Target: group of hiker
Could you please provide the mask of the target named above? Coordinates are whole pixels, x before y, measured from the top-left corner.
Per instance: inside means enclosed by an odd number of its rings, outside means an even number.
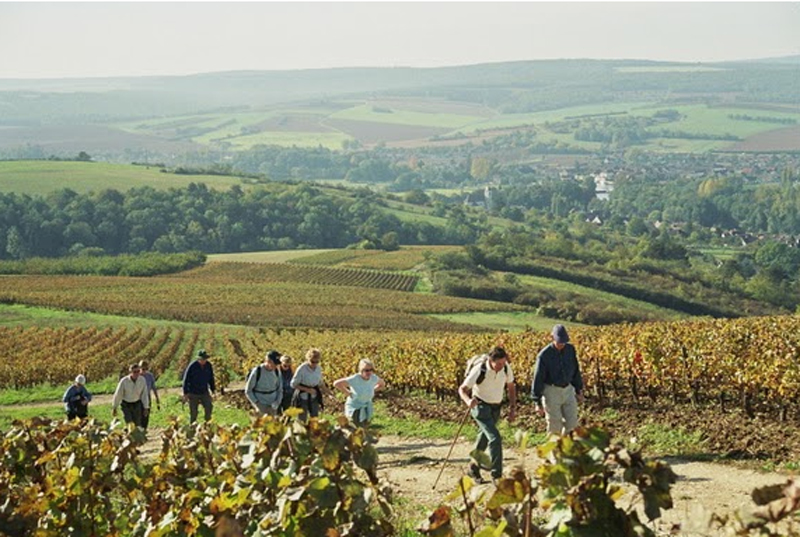
[[[513,371],[505,350],[501,347],[493,347],[488,354],[475,357],[468,366],[466,376],[459,389],[459,394],[479,429],[474,450],[488,453],[491,464],[491,477],[493,482],[502,477],[503,465],[502,439],[497,426],[500,416],[504,394],[507,390],[509,404],[508,421],[513,422],[516,416],[517,398]],[[531,394],[537,414],[546,417],[548,434],[560,434],[572,431],[578,424],[578,403],[583,402],[583,383],[575,347],[569,343],[570,338],[564,325],[556,324],[551,331],[552,342],[540,350],[534,367]],[[478,461],[474,460],[470,463],[468,475],[479,483],[484,483]]]
[[[304,362],[294,371],[292,358],[273,349],[266,354],[262,363],[252,368],[247,377],[244,394],[257,414],[275,416],[292,407],[301,408],[301,420],[318,416],[323,406],[323,396],[332,393],[323,381],[320,350],[312,348],[306,353]],[[160,401],[153,374],[147,370],[147,363],[142,361],[129,367],[128,374],[120,379],[113,397],[112,416],[116,417],[118,408],[122,409],[124,422],[148,429],[152,399],[160,409]],[[373,416],[373,399],[375,393],[386,385],[375,373],[373,361],[365,359],[359,362],[357,374],[336,380],[332,386],[347,395],[345,414],[358,426],[366,425]],[[213,411],[213,395],[216,391],[215,375],[208,351],[200,350],[184,372],[182,386],[182,401],[188,402],[190,423],[198,421],[199,407],[203,408],[205,421],[210,421]],[[81,373],[63,395],[63,400],[68,419],[83,418],[88,416],[88,403],[93,399],[86,387],[86,378]]]
[[[307,350],[304,361],[294,372],[292,368],[293,359],[274,350],[267,353],[263,363],[253,368],[249,373],[245,388],[245,395],[257,413],[274,416],[292,407],[301,408],[300,419],[305,420],[309,417],[317,417],[323,406],[323,396],[332,394],[323,380],[322,375],[320,349]],[[347,395],[344,414],[358,426],[366,425],[372,417],[374,393],[385,386],[384,381],[374,374],[375,368],[373,362],[363,358],[358,365],[358,373],[351,376],[338,379],[333,382],[333,387]]]
[[[320,349],[311,348],[306,352],[304,361],[294,370],[292,357],[273,350],[267,352],[262,363],[252,368],[248,374],[244,392],[255,413],[262,415],[276,416],[293,407],[301,409],[300,420],[318,416],[323,406],[323,396],[333,394],[323,380]],[[492,481],[499,479],[503,471],[503,453],[501,436],[497,426],[506,392],[509,405],[507,421],[514,422],[517,409],[517,397],[513,369],[504,347],[494,347],[486,354],[473,357],[468,363],[466,375],[457,392],[479,429],[474,449],[480,452],[488,451]],[[564,434],[578,426],[578,404],[583,403],[583,383],[576,351],[564,326],[558,323],[551,331],[552,342],[540,350],[534,367],[531,394],[537,414],[546,417],[548,433]],[[129,374],[120,379],[113,398],[112,417],[121,406],[125,422],[148,428],[152,397],[160,407],[160,401],[153,374],[148,369],[145,360],[130,366]],[[370,359],[361,359],[356,374],[335,380],[332,387],[348,396],[344,406],[345,415],[357,426],[368,425],[374,414],[373,403],[375,392],[385,388],[385,383],[375,372],[375,365]],[[205,421],[212,419],[213,395],[216,390],[214,370],[206,350],[201,350],[183,373],[182,400],[189,403],[190,422],[197,422],[199,407],[203,407]],[[78,375],[63,397],[68,419],[87,417],[88,403],[92,400],[84,375]],[[469,475],[479,483],[483,483],[478,462],[474,460],[469,465]]]

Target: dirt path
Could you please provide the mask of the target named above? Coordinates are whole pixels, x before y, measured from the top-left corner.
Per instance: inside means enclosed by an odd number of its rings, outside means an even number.
[[[665,533],[673,523],[684,522],[684,535],[688,535],[692,527],[687,521],[701,520],[712,513],[729,514],[741,507],[751,505],[750,493],[753,488],[767,485],[784,483],[789,476],[775,473],[761,473],[718,464],[666,459],[679,477],[672,490],[674,508],[665,512],[654,528]],[[411,439],[384,435],[377,444],[379,455],[379,473],[392,484],[396,494],[432,509],[453,490],[459,477],[465,472],[468,465],[472,441],[465,437],[457,442],[435,491],[432,487],[441,469],[439,462],[445,458],[450,448],[450,441]],[[531,449],[524,459],[513,450],[505,450],[505,468],[523,463],[528,471],[533,471],[540,462]]]

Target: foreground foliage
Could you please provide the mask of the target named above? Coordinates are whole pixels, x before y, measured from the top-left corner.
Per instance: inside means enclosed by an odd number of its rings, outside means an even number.
[[[469,476],[462,477],[440,506],[417,529],[425,535],[440,537],[456,535],[454,508],[464,521],[471,536],[488,537],[504,535],[530,537],[656,537],[655,523],[661,516],[662,510],[672,508],[671,487],[678,477],[665,462],[645,459],[639,453],[611,443],[610,434],[599,428],[580,428],[565,436],[554,436],[536,449],[543,462],[532,475],[527,475],[522,467],[514,468],[509,476],[498,480],[494,486],[477,486]],[[800,537],[800,483],[791,479],[785,484],[754,489],[752,495],[755,507],[725,515],[713,514],[705,520],[688,520],[671,528],[670,534],[682,534],[689,527],[692,535],[779,536]],[[527,435],[521,433],[518,438],[523,448],[527,442]],[[641,520],[642,515],[650,522],[650,526]]]
[[[615,481],[616,469],[622,469],[624,481],[636,487],[644,504],[644,514],[651,520],[659,518],[662,510],[672,508],[670,488],[677,477],[668,465],[660,461],[645,461],[639,453],[630,451],[617,444],[611,445],[609,433],[599,429],[579,428],[570,435],[553,437],[546,443],[538,447],[538,454],[545,462],[537,468],[534,476],[528,476],[522,468],[515,468],[509,477],[499,479],[492,491],[476,486],[468,476],[462,477],[456,488],[446,499],[452,501],[463,500],[463,514],[469,527],[470,535],[489,536],[493,535],[576,536],[607,536],[612,537],[654,536],[654,532],[641,522],[635,506],[624,508],[618,503],[626,490]],[[449,509],[441,506],[419,530],[426,535],[454,535]]]
[[[129,432],[113,424],[109,428],[92,420],[67,422],[41,419],[15,423],[0,442],[0,525],[8,535],[160,536],[179,535],[213,536],[220,523],[246,535],[390,535],[394,530],[387,520],[391,512],[388,489],[380,488],[376,474],[377,454],[365,430],[313,419],[306,425],[290,418],[279,419],[263,418],[247,426],[185,425],[174,420],[163,434],[161,451],[154,464],[143,461],[138,451],[146,439],[140,429]]]

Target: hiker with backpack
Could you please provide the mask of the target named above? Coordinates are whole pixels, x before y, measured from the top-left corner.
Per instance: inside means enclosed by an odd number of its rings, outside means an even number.
[[[283,394],[283,383],[280,373],[277,368],[280,361],[280,353],[276,351],[271,351],[265,355],[263,363],[252,368],[248,377],[245,390],[245,396],[259,414],[274,416],[278,413]]]
[[[575,347],[569,343],[570,338],[565,327],[558,323],[552,328],[551,336],[553,341],[542,349],[537,357],[533,375],[531,394],[537,414],[547,417],[547,429],[549,434],[566,434],[578,426],[578,404],[583,402],[583,383]]]
[[[502,477],[503,467],[502,439],[497,424],[500,418],[504,392],[508,391],[509,408],[508,421],[512,422],[516,416],[516,389],[513,372],[505,350],[501,347],[493,347],[488,354],[475,357],[468,362],[468,372],[459,389],[459,396],[469,408],[472,416],[479,428],[474,450],[480,452],[485,451],[488,447],[491,464],[491,476],[493,482]],[[485,482],[480,473],[480,467],[474,459],[469,466],[469,476],[479,483]]]

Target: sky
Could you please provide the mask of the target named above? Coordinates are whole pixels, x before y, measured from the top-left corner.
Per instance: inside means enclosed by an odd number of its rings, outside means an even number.
[[[333,2],[61,2],[0,2],[0,78],[46,78],[175,75],[238,70],[286,70],[343,67],[430,67],[524,60],[579,58],[706,62],[800,55],[800,2],[503,2]]]

